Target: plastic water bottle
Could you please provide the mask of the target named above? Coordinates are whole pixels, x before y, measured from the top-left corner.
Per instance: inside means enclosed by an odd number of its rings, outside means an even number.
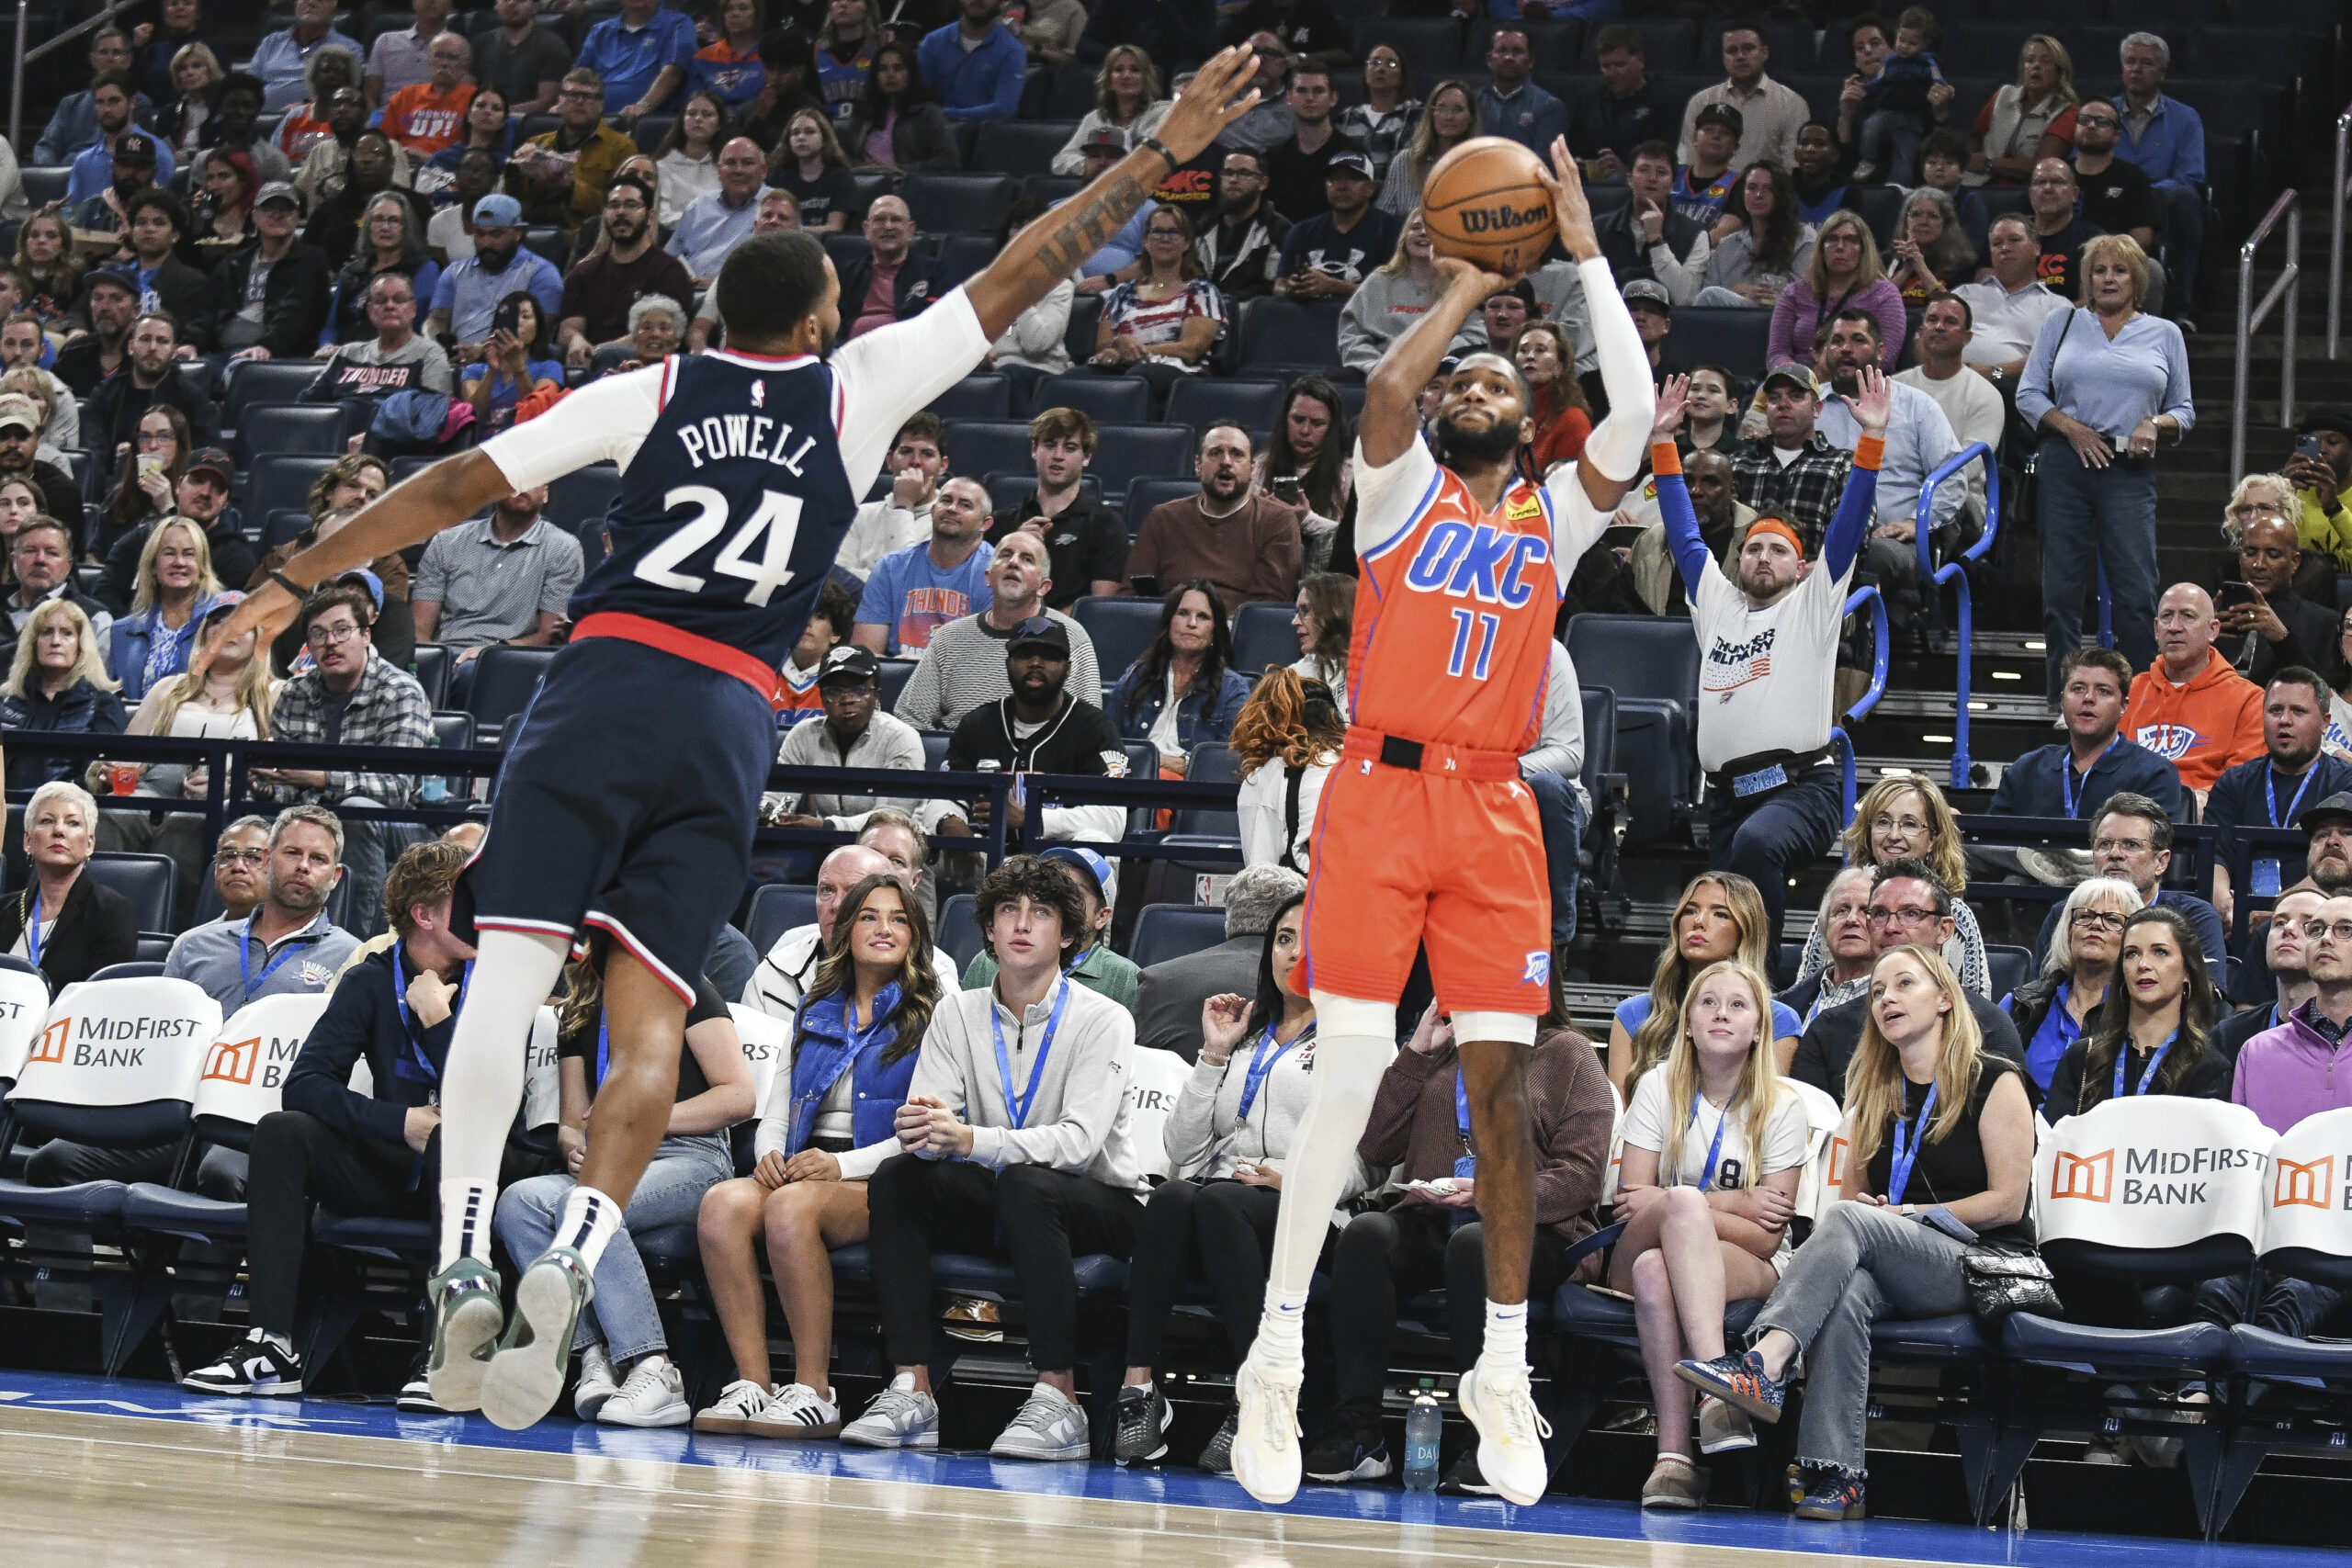
[[[1434,1380],[1423,1379],[1407,1414],[1404,1483],[1409,1492],[1433,1492],[1440,1482],[1439,1455],[1443,1416],[1434,1394]]]
[[[420,795],[423,802],[429,805],[442,804],[447,800],[447,787],[446,778],[436,774],[428,774],[421,781]],[[429,733],[426,743],[428,748],[437,749],[439,745],[437,734]]]

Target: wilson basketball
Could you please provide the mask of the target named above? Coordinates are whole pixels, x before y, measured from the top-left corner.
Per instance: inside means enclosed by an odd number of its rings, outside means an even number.
[[[1535,154],[1519,143],[1500,137],[1477,137],[1464,142],[1442,157],[1426,179],[1422,203],[1424,220],[1436,254],[1462,258],[1505,276],[1532,270],[1558,232],[1550,193],[1539,176],[1545,171]]]

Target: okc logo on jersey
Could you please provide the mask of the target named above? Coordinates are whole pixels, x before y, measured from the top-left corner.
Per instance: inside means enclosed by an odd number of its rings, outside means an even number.
[[[1548,985],[1551,956],[1548,951],[1538,950],[1525,953],[1522,984],[1544,987]]]
[[[1527,605],[1534,592],[1530,574],[1549,562],[1550,541],[1541,535],[1509,532],[1488,524],[1447,521],[1430,529],[1407,572],[1405,581],[1411,589],[1518,607]]]

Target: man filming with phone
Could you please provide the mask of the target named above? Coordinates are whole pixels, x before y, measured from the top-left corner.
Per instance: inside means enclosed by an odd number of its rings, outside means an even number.
[[[2346,509],[2345,492],[2352,488],[2352,411],[2335,406],[2312,410],[2300,423],[2298,440],[2281,472],[2295,486],[2301,504],[2298,530],[2304,546],[2324,550],[2340,564],[2352,560],[2352,512]]]
[[[2292,668],[2329,668],[2336,633],[2336,614],[2301,596],[2292,585],[2302,558],[2295,523],[2283,513],[2256,513],[2241,525],[2237,577],[2222,583],[2215,596],[2221,635],[2215,647],[2248,681],[2266,687],[2278,671]]]

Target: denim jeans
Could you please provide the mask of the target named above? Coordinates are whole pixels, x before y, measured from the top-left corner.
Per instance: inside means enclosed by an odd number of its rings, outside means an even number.
[[[1917,114],[1883,108],[1865,117],[1861,123],[1857,161],[1876,164],[1876,179],[1889,184],[1908,185],[1916,183],[1918,149],[1926,132]]]
[[[1551,894],[1553,946],[1557,950],[1573,941],[1577,928],[1577,900],[1579,879],[1578,855],[1589,816],[1576,781],[1557,773],[1536,772],[1524,773],[1523,780],[1535,799],[1544,839]]]
[[[604,1342],[617,1365],[667,1348],[654,1295],[630,1233],[695,1223],[705,1191],[735,1173],[724,1134],[695,1134],[664,1137],[624,1211],[623,1226],[607,1247],[594,1272],[594,1300],[582,1315],[574,1347]],[[571,1175],[538,1176],[514,1183],[500,1196],[494,1214],[494,1235],[514,1259],[526,1266],[548,1248],[565,1201],[576,1182]]]
[[[2111,603],[2111,622],[2117,647],[2135,671],[2147,668],[2156,657],[2154,624],[2157,597],[2156,475],[2154,460],[2117,457],[2105,470],[2086,468],[2064,438],[2045,434],[2039,447],[2037,464],[2048,695],[2054,705],[2058,696],[2060,662],[2081,639],[2083,605],[2098,569],[2104,567]]]
[[[383,890],[390,865],[410,846],[430,836],[428,830],[413,823],[372,822],[345,822],[344,863],[353,886],[348,911],[350,931],[363,939],[382,933],[388,927],[382,905]],[[368,796],[353,796],[329,807],[380,808],[385,804]]]
[[[1840,1201],[1832,1205],[1804,1247],[1797,1249],[1752,1327],[1750,1344],[1774,1327],[1792,1336],[1804,1354],[1805,1389],[1797,1454],[1802,1462],[1836,1466],[1850,1475],[1863,1473],[1871,1323],[1882,1317],[1925,1318],[1961,1313],[1968,1305],[1962,1269],[1962,1244],[1938,1230],[1884,1208]]]

